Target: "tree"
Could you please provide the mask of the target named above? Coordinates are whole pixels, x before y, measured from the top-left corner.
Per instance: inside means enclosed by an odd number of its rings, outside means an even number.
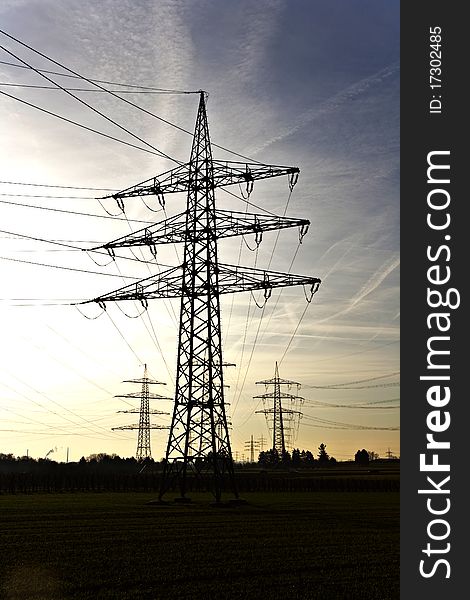
[[[293,467],[297,467],[300,466],[301,462],[300,451],[299,449],[293,449],[292,454],[292,465]]]
[[[322,442],[318,448],[319,451],[318,456],[318,460],[320,464],[324,464],[328,463],[329,459],[329,455],[326,451],[326,445]]]
[[[261,451],[259,454],[258,461],[259,464],[264,467],[267,465],[268,461],[267,453],[265,451]]]
[[[279,464],[280,460],[279,452],[275,449],[271,449],[267,451],[267,463],[270,465],[275,465]]]
[[[314,465],[315,459],[312,452],[308,450],[306,451],[302,451],[303,457],[303,463],[308,467],[310,467]]]
[[[285,451],[282,452],[281,461],[283,465],[290,465],[291,461],[291,456],[289,452],[285,450]]]
[[[369,462],[369,453],[364,449],[360,450],[358,450],[355,455],[355,462],[359,464],[367,465]]]
[[[368,451],[369,461],[373,461],[378,459],[379,458],[379,454],[374,452],[375,451]]]

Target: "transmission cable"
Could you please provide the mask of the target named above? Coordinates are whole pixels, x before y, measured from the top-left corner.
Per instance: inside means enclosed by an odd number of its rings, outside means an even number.
[[[355,387],[347,386],[316,386],[312,385],[304,386],[312,389],[323,389],[338,390],[336,391],[343,390],[358,390],[367,389],[382,388],[395,387],[401,384],[398,382],[393,382],[391,383],[387,383],[379,384],[364,386],[353,386]]]
[[[61,246],[74,251],[93,253],[105,256],[109,256],[108,252],[102,252],[98,249],[89,249],[76,246],[67,243],[30,236],[4,230],[0,230],[0,233],[3,233],[23,239],[27,239],[44,243]],[[160,263],[153,261],[150,262],[145,260],[117,255],[115,258],[136,262],[155,265],[167,268],[171,268],[171,265]]]
[[[64,270],[75,272],[80,272],[90,274],[95,274],[105,276],[116,277],[120,277],[120,275],[116,274],[100,272],[63,266],[58,265],[48,264],[9,257],[0,256],[0,260],[22,263],[33,265]],[[141,278],[133,276],[124,276],[128,279],[132,279],[137,281]]]
[[[279,366],[281,365],[293,341],[296,334],[309,307],[311,303],[312,302],[307,302],[307,303],[296,326],[292,335],[282,356],[279,362],[278,361]]]
[[[28,106],[71,124],[106,138],[156,156],[162,156],[158,153],[153,151],[120,139],[90,127],[84,125],[53,112],[41,107],[0,90],[0,94],[1,94]]]
[[[148,313],[148,309],[146,307],[137,317],[141,319],[144,326],[152,342],[159,352],[162,358],[172,383],[174,383],[174,380],[165,359],[162,349],[160,345],[154,329],[153,324]],[[147,313],[148,318],[153,332],[153,337],[143,318],[143,313]],[[118,301],[116,305],[129,319],[129,316],[121,308]],[[116,267],[120,274],[120,268],[116,262]],[[134,306],[136,305],[135,299],[133,302]],[[149,267],[146,268],[150,271]]]
[[[12,410],[4,407],[0,407],[0,410],[4,410],[29,421],[32,423],[41,425],[47,429],[54,430],[58,430],[59,433],[56,431],[48,433],[46,432],[42,433],[38,432],[20,431],[20,433],[24,433],[26,435],[34,434],[39,435],[39,434],[51,436],[52,435],[56,436],[59,435],[78,435],[81,437],[88,437],[92,439],[109,440],[110,438],[91,436],[81,433],[66,432],[64,427],[56,426],[45,423],[42,422]],[[0,431],[17,433],[19,431],[17,430],[1,429]]]
[[[332,425],[332,426],[346,429],[367,430],[375,430],[392,431],[399,430],[399,427],[388,427],[372,426],[368,426],[356,424],[352,424],[333,421],[328,420],[319,418],[304,414],[303,417],[305,419],[315,421],[323,425],[328,429],[328,425]],[[309,425],[309,422],[304,425]]]
[[[73,200],[96,200],[95,196],[65,196],[53,195],[31,194],[16,194],[12,193],[2,192],[0,196],[15,197],[35,198],[54,199],[58,199],[62,200],[66,199]]]
[[[53,328],[53,327],[46,323],[44,323],[48,329],[75,349],[88,359],[95,364],[97,363],[96,358],[90,355],[81,348],[75,344],[67,337],[62,333],[60,333]],[[123,398],[119,398],[123,403],[129,406],[133,407],[134,406]],[[109,366],[105,363],[101,363],[101,365],[110,371]]]
[[[199,94],[199,91],[190,91],[174,90],[138,85],[134,84],[113,82],[95,79],[89,79],[90,82],[95,83],[102,83],[108,85],[113,85],[159,92],[177,94]],[[41,69],[38,69],[40,72],[64,77],[82,80],[86,80],[87,79],[81,76]],[[17,68],[30,69],[30,67],[5,61],[0,60],[0,64],[11,66]],[[19,43],[22,44],[19,40],[13,39]],[[6,34],[5,32],[0,32]]]
[[[105,311],[105,313],[108,317],[114,327],[127,346],[133,354],[137,359],[139,363],[140,364],[144,364],[144,363],[131,346],[115,322],[110,315],[108,311]]]
[[[33,205],[28,204],[24,203],[15,202],[4,200],[0,200],[0,204],[4,204],[27,208],[63,213],[97,218],[110,219],[125,221],[130,221],[136,223],[141,223],[147,225],[152,225],[154,222],[135,219],[129,219],[117,216],[113,217],[108,215],[101,215],[90,213],[86,213],[78,211],[74,211],[63,209]]]
[[[102,431],[98,432],[95,429],[103,429],[107,435],[108,439],[113,437],[106,429],[98,425],[94,425],[93,421],[91,421],[72,411],[33,387],[20,379],[11,373],[8,373],[18,381],[36,393],[42,396],[62,409],[85,422],[94,426],[95,430],[91,429],[89,425],[81,425],[62,415],[50,409],[15,389],[4,383],[1,384],[24,398],[28,401],[39,406],[49,412],[50,412],[71,423],[79,426],[84,427],[94,433],[99,433],[103,435]]]
[[[373,381],[377,381],[377,380],[389,378],[400,374],[400,371],[396,371],[388,374],[377,376],[372,377],[359,380],[341,383],[334,384],[330,384],[327,386],[322,386],[322,388],[328,387],[326,388],[332,387],[336,388],[342,386],[350,386],[363,383],[367,383]],[[307,384],[302,387],[314,387]]]
[[[13,185],[29,186],[36,187],[57,188],[64,189],[85,190],[98,191],[104,191],[115,192],[120,191],[116,189],[106,188],[87,187],[81,186],[71,186],[59,185],[47,184],[19,182],[7,181],[0,181],[0,184]]]
[[[305,402],[312,405],[320,407],[340,408],[355,409],[396,409],[400,407],[396,405],[392,406],[372,406],[367,404],[337,404],[325,402],[320,401],[312,399],[305,399]],[[390,402],[394,400],[388,400],[385,402]]]
[[[74,77],[87,82],[107,92],[118,99],[175,128],[193,137],[193,133],[155,114],[120,96],[112,91],[102,87],[99,83],[105,83],[111,85],[116,85],[109,82],[99,82],[99,80],[93,80],[79,74],[62,64],[49,57],[13,36],[0,29],[1,33],[16,42],[56,65],[72,73]],[[231,150],[212,142],[212,145],[222,150],[245,159],[251,162],[261,164],[260,162]],[[27,66],[25,68],[31,68],[40,75],[44,77],[60,88],[59,84],[40,74],[48,71],[43,71],[30,66],[10,52],[8,52]],[[200,93],[200,90],[196,91],[183,92],[185,93]],[[182,93],[182,92],[173,90],[172,93]],[[164,91],[170,92],[169,89]],[[169,159],[175,162],[174,159]],[[56,75],[62,75],[58,73]]]
[[[137,89],[133,90],[117,90],[101,89],[79,88],[65,88],[64,86],[63,91],[79,92],[102,93],[107,93],[132,94],[183,94],[198,93],[200,92],[168,91],[142,90]],[[58,87],[42,85],[22,84],[7,82],[0,82],[0,86],[15,87],[29,89],[35,89],[59,91]],[[44,73],[44,71],[39,69],[33,69],[40,73]],[[28,69],[33,67],[24,67]]]
[[[46,75],[42,73],[9,50],[0,44],[0,48],[19,61],[30,68],[40,76],[48,81],[71,97],[123,131],[132,137],[140,141],[153,150],[159,155],[171,161],[181,165],[182,163],[171,157],[123,126],[118,123],[113,119],[94,107],[93,106],[65,88]],[[11,36],[0,30],[0,32],[37,53],[48,60],[53,60],[43,54],[17,40]],[[59,65],[63,68],[70,70],[63,65]],[[113,92],[108,92],[113,95]],[[99,86],[99,84],[93,84]]]

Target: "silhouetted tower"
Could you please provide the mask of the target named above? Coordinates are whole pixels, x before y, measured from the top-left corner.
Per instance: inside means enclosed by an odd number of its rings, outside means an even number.
[[[258,441],[254,441],[253,435],[251,435],[250,440],[245,442],[245,449],[250,451],[250,462],[253,463],[255,462],[255,457],[254,459],[255,454],[255,450],[259,450],[259,443]]]
[[[282,401],[288,401],[296,407],[300,407],[304,400],[302,397],[281,391],[281,386],[287,385],[289,390],[294,384],[297,388],[297,393],[300,389],[300,383],[279,378],[278,362],[275,363],[275,374],[272,379],[255,382],[258,384],[262,384],[267,387],[273,387],[272,391],[253,397],[263,399],[263,403],[267,400],[272,400],[272,407],[257,411],[257,413],[263,413],[266,417],[268,428],[272,428],[272,449],[277,451],[280,457],[284,455],[287,449],[291,447],[294,441],[294,429],[299,422],[302,415],[302,411],[291,408],[285,408]]]
[[[150,423],[150,414],[168,415],[169,413],[156,410],[150,410],[149,403],[150,399],[172,399],[169,397],[163,396],[149,391],[149,385],[155,384],[166,385],[165,383],[147,378],[147,366],[145,363],[144,368],[144,374],[143,378],[123,381],[123,383],[137,383],[142,385],[141,393],[135,392],[114,396],[120,398],[141,398],[140,410],[135,409],[122,411],[118,411],[118,413],[126,413],[139,414],[139,425],[130,425],[111,428],[114,430],[133,430],[138,429],[138,438],[136,456],[137,460],[143,460],[147,458],[151,458],[151,448],[150,429],[168,429],[168,426],[154,425]]]
[[[275,166],[253,163],[213,160],[206,112],[205,93],[201,91],[191,153],[189,162],[111,196],[122,205],[124,198],[155,195],[163,207],[167,193],[185,192],[187,196],[187,211],[101,246],[113,256],[115,247],[147,245],[154,251],[157,244],[184,243],[184,257],[182,265],[165,270],[160,273],[91,300],[104,308],[107,301],[140,300],[145,308],[149,299],[181,297],[175,401],[159,498],[168,490],[172,480],[177,479],[182,499],[186,495],[188,469],[199,475],[206,475],[216,500],[220,500],[224,480],[228,479],[226,488],[237,497],[224,397],[219,294],[263,289],[266,300],[270,296],[272,288],[299,285],[310,286],[310,299],[321,284],[318,278],[219,263],[217,251],[217,239],[252,234],[256,234],[256,242],[260,244],[263,231],[300,227],[300,239],[305,235],[310,221],[269,214],[256,214],[215,209],[215,188],[241,183],[246,185],[247,193],[251,192],[255,180],[287,175],[291,190],[297,181],[299,169],[295,167]]]

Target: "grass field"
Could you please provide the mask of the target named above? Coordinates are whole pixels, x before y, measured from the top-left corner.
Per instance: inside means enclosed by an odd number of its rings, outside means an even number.
[[[202,599],[259,599],[386,600],[399,598],[399,493],[281,493],[243,494],[249,504],[238,507],[214,508],[208,496],[194,493],[192,505],[170,504],[159,506],[145,504],[155,495],[141,493],[0,495],[0,597],[6,600],[39,600]]]

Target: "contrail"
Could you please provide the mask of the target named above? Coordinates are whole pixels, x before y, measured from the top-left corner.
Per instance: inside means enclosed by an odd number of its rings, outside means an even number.
[[[297,121],[293,126],[282,129],[278,134],[257,147],[248,151],[249,155],[255,155],[269,146],[291,135],[312,121],[333,112],[346,102],[351,100],[362,94],[372,86],[380,83],[399,69],[399,62],[391,64],[370,76],[354,83],[327,100],[319,106],[311,109],[301,115]]]
[[[400,262],[399,256],[395,256],[381,266],[369,279],[361,289],[350,301],[348,306],[342,310],[336,313],[318,321],[317,323],[321,323],[345,314],[349,312],[368,295],[373,292],[392,271],[399,266]]]
[[[349,310],[355,306],[364,298],[377,288],[382,282],[393,270],[399,266],[400,262],[399,256],[396,256],[380,267],[370,278],[358,293],[351,301]]]

